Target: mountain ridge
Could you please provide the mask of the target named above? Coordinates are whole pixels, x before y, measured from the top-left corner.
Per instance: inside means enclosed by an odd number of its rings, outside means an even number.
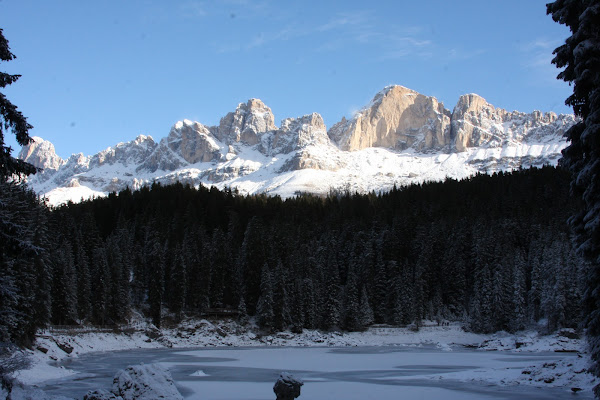
[[[283,119],[277,128],[272,110],[259,99],[250,99],[222,117],[218,126],[206,126],[199,122],[184,120],[174,124],[166,137],[157,142],[150,136],[140,135],[131,141],[119,143],[93,155],[73,154],[66,161],[57,156],[53,144],[36,136],[33,143],[23,147],[18,157],[44,170],[29,179],[29,184],[38,193],[46,196],[52,205],[103,195],[129,187],[135,189],[153,182],[170,183],[178,181],[195,185],[202,184],[236,188],[243,193],[265,192],[288,197],[301,192],[326,193],[331,190],[348,189],[360,191],[385,190],[393,186],[447,178],[463,178],[477,173],[556,163],[566,142],[562,135],[575,121],[575,116],[553,113],[508,111],[495,107],[476,94],[462,95],[451,112],[435,98],[398,85],[391,85],[378,92],[371,101],[350,119],[343,118],[328,129],[319,113]]]

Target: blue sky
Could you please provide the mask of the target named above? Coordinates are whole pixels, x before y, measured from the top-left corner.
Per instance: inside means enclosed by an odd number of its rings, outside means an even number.
[[[78,152],[90,154],[145,133],[157,140],[167,135],[174,122],[186,118],[212,126],[241,102],[253,97],[262,99],[274,112],[277,125],[281,119],[319,111],[328,127],[367,104],[376,92],[390,84],[398,84],[438,98],[451,111],[461,93],[477,93],[498,107],[510,110],[572,112],[563,103],[571,91],[568,85],[555,79],[558,71],[550,62],[553,50],[570,34],[566,28],[553,22],[545,12],[546,0],[462,1],[372,1],[164,0],[92,1],[0,0],[0,25],[17,59],[0,65],[2,71],[21,74],[22,78],[4,91],[35,127],[30,133],[52,141],[63,158]],[[6,141],[16,148],[13,137]]]

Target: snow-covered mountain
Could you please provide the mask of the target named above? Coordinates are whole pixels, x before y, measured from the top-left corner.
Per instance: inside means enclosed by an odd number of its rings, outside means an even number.
[[[166,137],[157,142],[150,136],[141,135],[132,141],[118,144],[94,155],[73,154],[67,161],[57,157],[53,144],[38,137],[20,152],[19,157],[44,170],[29,178],[29,183],[34,190],[46,196],[52,205],[99,196],[128,187],[136,189],[153,182],[168,183],[177,182],[236,188],[242,193],[264,192],[288,197],[303,192],[322,194],[335,190],[378,191],[417,182],[467,177],[478,172],[489,172],[557,163],[566,144],[563,134],[576,121],[574,116],[535,111],[531,113],[511,112],[494,107],[476,94],[462,95],[452,112],[437,100],[401,86],[385,87],[370,103],[348,120],[344,118],[327,130],[322,117],[316,113],[296,118],[285,118],[277,128],[272,110],[256,98],[240,105],[221,119],[219,126],[209,126],[187,120],[177,122]]]

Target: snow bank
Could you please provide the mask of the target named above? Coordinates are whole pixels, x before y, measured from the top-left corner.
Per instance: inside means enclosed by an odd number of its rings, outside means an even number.
[[[63,396],[55,396],[46,394],[44,391],[28,386],[18,382],[13,382],[8,388],[0,387],[0,399],[21,400],[74,400]]]
[[[58,361],[92,352],[148,348],[235,347],[253,347],[257,346],[292,347],[399,346],[409,346],[435,348],[447,352],[459,349],[470,348],[482,351],[565,353],[565,357],[557,363],[526,365],[522,368],[506,370],[492,366],[467,372],[431,375],[430,379],[452,379],[462,381],[486,382],[501,385],[514,385],[521,384],[573,388],[582,387],[589,391],[599,381],[587,372],[589,357],[585,352],[586,342],[578,337],[574,331],[566,331],[544,336],[534,331],[512,334],[501,332],[491,335],[484,335],[465,332],[460,325],[438,326],[434,323],[426,323],[417,331],[406,328],[387,326],[374,326],[364,332],[326,332],[306,329],[301,333],[283,332],[272,334],[263,334],[252,324],[243,326],[232,320],[215,321],[188,319],[173,327],[159,330],[146,322],[138,321],[135,325],[135,332],[123,333],[92,332],[76,334],[56,332],[43,332],[38,336],[34,350],[26,351],[32,362],[29,369],[19,371],[13,375],[19,381],[26,384],[38,384],[43,381],[71,375],[76,372],[56,365]],[[197,371],[195,376],[204,376],[204,371]]]
[[[160,364],[140,364],[142,365],[130,366],[125,369],[118,372],[114,378],[112,392],[124,400],[151,400],[160,399],[183,400],[183,398],[175,386],[173,379],[169,371],[165,367]]]
[[[576,393],[583,390],[589,393],[596,384],[600,383],[598,378],[587,372],[589,359],[580,355],[576,357],[568,357],[559,361],[543,362],[522,368],[485,368],[462,372],[433,375],[429,378],[437,380],[457,380],[463,382],[470,382],[503,386],[520,385],[527,385],[542,388],[548,387],[561,388]]]

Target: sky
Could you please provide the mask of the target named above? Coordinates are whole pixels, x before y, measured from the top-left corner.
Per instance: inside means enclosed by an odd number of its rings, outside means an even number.
[[[535,110],[571,113],[564,103],[572,88],[555,78],[559,71],[551,64],[552,52],[570,35],[567,28],[554,22],[545,12],[545,0],[462,1],[434,0],[406,1],[176,0],[108,0],[104,1],[58,0],[0,0],[0,27],[17,59],[0,63],[0,71],[23,75],[18,81],[2,91],[35,126],[29,133],[54,142],[58,155],[65,158],[74,153],[94,154],[114,144],[131,140],[141,134],[150,135],[157,141],[168,135],[170,128],[179,120],[188,119],[215,126],[222,117],[250,98],[259,98],[273,110],[277,126],[282,119],[319,112],[328,127],[359,110],[387,85],[398,84],[439,99],[451,111],[461,94],[476,93],[498,108],[528,112]],[[20,149],[10,132],[4,139],[15,149]]]

